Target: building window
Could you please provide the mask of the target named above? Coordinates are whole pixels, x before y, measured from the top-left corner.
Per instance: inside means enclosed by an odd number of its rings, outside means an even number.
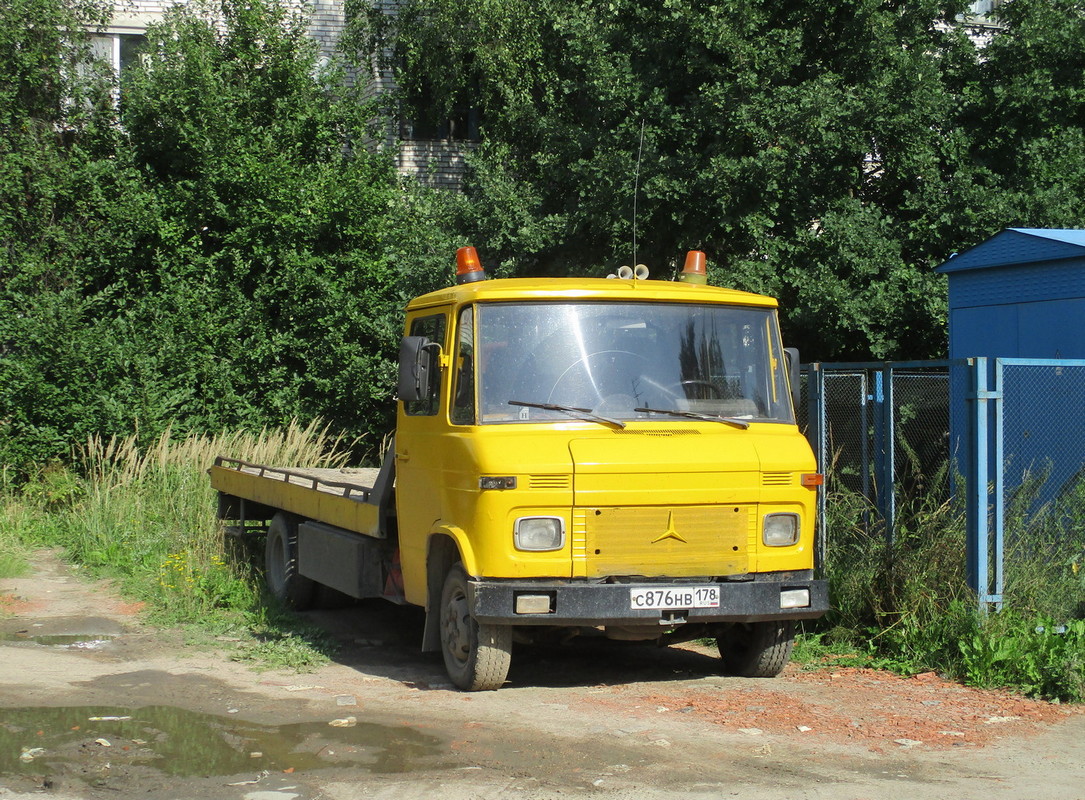
[[[91,39],[93,55],[111,67],[118,85],[122,85],[127,70],[138,61],[140,53],[146,41],[146,37],[140,33],[107,33],[92,34]]]
[[[452,116],[446,119],[406,118],[400,120],[400,138],[406,141],[446,140],[459,141],[478,141],[480,113],[477,108],[457,108],[452,111]]]
[[[964,16],[965,21],[976,24],[996,24],[994,16],[999,7],[1003,5],[1004,0],[974,0],[970,5]]]
[[[474,142],[480,140],[479,127],[483,115],[475,100],[479,94],[477,85],[472,85],[464,91],[457,93],[458,102],[453,105],[447,117],[432,111],[440,106],[436,99],[437,93],[431,81],[424,77],[418,86],[410,91],[400,115],[399,128],[400,138],[405,141],[420,141],[437,140]]]

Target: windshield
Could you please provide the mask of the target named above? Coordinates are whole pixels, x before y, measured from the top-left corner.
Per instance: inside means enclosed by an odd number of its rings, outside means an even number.
[[[572,302],[561,304],[513,303],[480,304],[477,308],[478,385],[479,419],[482,423],[533,422],[571,418],[577,409],[615,420],[658,418],[679,419],[666,411],[754,421],[794,422],[774,310],[734,306],[657,303]]]

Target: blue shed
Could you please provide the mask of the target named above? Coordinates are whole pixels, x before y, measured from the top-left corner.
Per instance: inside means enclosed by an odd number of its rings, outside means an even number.
[[[1027,519],[1048,511],[1060,525],[1068,507],[1077,507],[1085,493],[1085,265],[1085,230],[1061,230],[1009,228],[936,268],[948,276],[949,301],[950,408],[951,448],[968,490],[969,574],[982,602],[1001,602],[1003,533],[1006,508],[1016,508],[1012,531],[1024,531]],[[988,522],[994,524],[993,550],[986,551]],[[987,575],[988,563],[995,564],[995,575]]]
[[[1085,359],[1085,230],[1061,230],[1010,228],[946,262],[936,269],[949,277],[949,355],[951,359],[983,356],[1012,358]]]

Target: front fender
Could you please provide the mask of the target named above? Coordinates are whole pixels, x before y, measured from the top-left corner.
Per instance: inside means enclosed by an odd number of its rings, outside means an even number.
[[[453,524],[439,521],[430,532],[427,550],[431,559],[434,552],[434,542],[437,537],[445,537],[453,542],[458,553],[458,560],[462,563],[467,574],[473,577],[481,577],[477,557],[467,534],[462,528]]]
[[[426,590],[425,607],[427,612],[423,636],[423,652],[440,651],[439,611],[439,602],[443,585],[449,570],[455,563],[460,562],[469,576],[478,577],[478,566],[474,551],[464,530],[456,525],[438,522],[428,536],[426,552]]]

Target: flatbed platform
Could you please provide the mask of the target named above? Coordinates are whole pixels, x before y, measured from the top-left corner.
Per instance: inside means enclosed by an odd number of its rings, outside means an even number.
[[[380,522],[380,468],[313,468],[268,466],[220,456],[210,470],[212,486],[217,490],[231,496],[285,511],[371,537],[383,538]]]

